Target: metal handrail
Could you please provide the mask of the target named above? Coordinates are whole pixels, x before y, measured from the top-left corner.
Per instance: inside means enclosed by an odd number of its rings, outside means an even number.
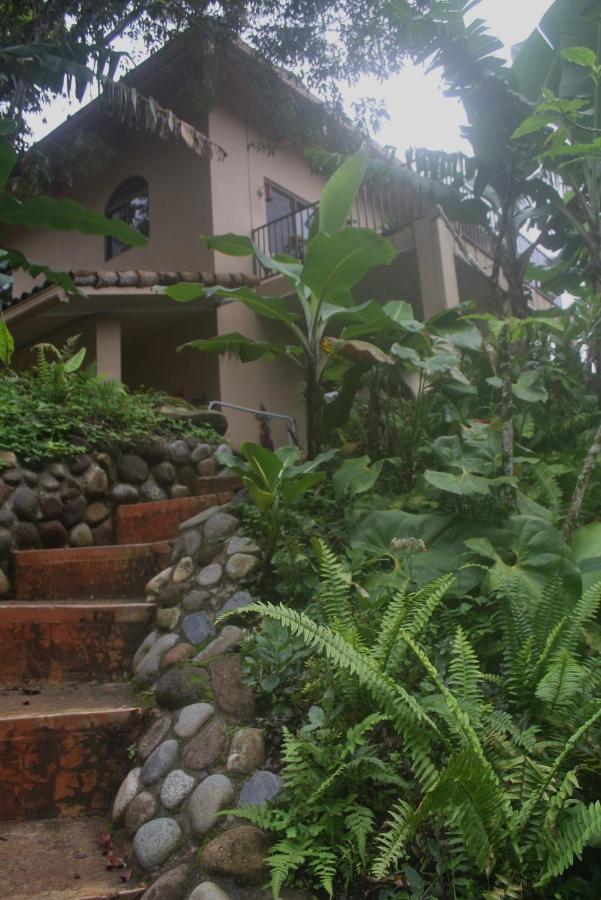
[[[290,444],[294,446],[298,446],[296,423],[295,418],[289,415],[271,412],[264,409],[256,409],[229,402],[218,400],[213,400],[208,403],[208,410],[211,411],[216,407],[224,407],[238,411],[248,413],[262,418],[271,419],[271,418],[284,420],[289,423],[287,429]]]

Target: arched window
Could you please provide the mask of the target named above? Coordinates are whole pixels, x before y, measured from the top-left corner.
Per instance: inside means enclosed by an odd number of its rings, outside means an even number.
[[[147,181],[142,176],[132,176],[122,183],[112,195],[105,209],[105,213],[108,218],[120,219],[146,236],[149,237],[149,190]],[[107,261],[128,249],[127,245],[112,237],[106,237],[105,256]]]

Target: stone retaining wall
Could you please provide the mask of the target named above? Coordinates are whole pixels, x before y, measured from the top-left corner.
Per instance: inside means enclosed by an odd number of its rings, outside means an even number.
[[[282,788],[281,778],[266,767],[264,737],[256,726],[253,693],[243,682],[241,661],[237,649],[245,634],[237,624],[215,625],[215,620],[224,612],[250,603],[252,583],[259,567],[259,546],[239,532],[239,522],[228,507],[213,507],[183,523],[173,550],[171,566],[155,576],[147,586],[148,600],[157,603],[156,624],[140,646],[133,660],[134,677],[140,689],[153,692],[153,720],[137,744],[135,767],[126,775],[113,805],[114,826],[123,830],[135,863],[151,883],[143,900],[222,900],[267,896],[257,889],[267,878],[265,859],[269,846],[268,836],[239,818],[218,813],[239,804],[273,802]]]
[[[38,468],[22,466],[12,452],[0,451],[0,598],[10,594],[10,555],[13,550],[109,545],[115,543],[115,513],[118,505],[186,497],[200,492],[202,479],[219,474],[215,458],[216,446],[187,437],[180,439],[155,439],[139,442],[130,452],[110,454],[102,452],[83,453],[70,459],[56,460]]]

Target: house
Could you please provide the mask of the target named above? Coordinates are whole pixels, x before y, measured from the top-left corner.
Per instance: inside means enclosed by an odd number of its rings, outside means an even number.
[[[209,252],[199,236],[231,232],[249,235],[266,251],[301,254],[312,211],[325,180],[311,170],[300,147],[283,143],[271,154],[261,149],[266,100],[247,75],[248,52],[240,44],[227,49],[219,74],[216,103],[210,108],[203,104],[197,52],[189,41],[178,38],[137,67],[127,79],[138,90],[153,97],[207,135],[216,151],[202,156],[144,131],[135,131],[118,122],[96,99],[56,129],[44,142],[48,147],[65,145],[82,129],[98,135],[110,150],[102,168],[91,176],[81,172],[60,194],[138,227],[149,238],[146,248],[127,248],[116,240],[72,233],[4,229],[0,241],[55,269],[72,271],[85,296],[68,298],[58,286],[35,287],[25,276],[16,278],[14,298],[4,315],[16,342],[15,366],[31,363],[31,346],[42,340],[60,344],[71,334],[79,334],[99,372],[119,378],[132,388],[144,385],[195,401],[216,401],[295,417],[302,438],[302,415],[296,370],[285,361],[242,363],[230,358],[176,349],[187,341],[233,331],[264,340],[279,338],[276,324],[259,318],[238,302],[220,305],[203,299],[181,306],[156,292],[156,285],[186,280],[229,285],[252,284],[266,296],[286,290],[281,278],[253,270],[252,260]],[[376,193],[363,188],[353,214],[354,223],[388,234],[399,254],[388,268],[370,273],[356,299],[405,299],[412,303],[417,317],[427,317],[462,300],[490,301],[490,286],[465,261],[447,224],[410,189]],[[227,409],[232,441],[257,438],[259,425],[253,414]],[[469,226],[462,236],[482,265],[491,266],[491,249],[482,230]],[[276,443],[286,441],[286,421],[274,418],[271,429]],[[286,89],[312,103],[301,87],[290,82]]]

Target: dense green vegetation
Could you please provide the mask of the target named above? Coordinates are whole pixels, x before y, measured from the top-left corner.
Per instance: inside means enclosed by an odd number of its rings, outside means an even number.
[[[37,361],[35,365],[19,374],[7,369],[0,371],[0,449],[13,451],[22,463],[33,463],[90,449],[108,449],[127,448],[135,441],[158,435],[180,435],[184,427],[181,420],[161,410],[172,402],[168,397],[152,391],[129,392],[122,383],[97,376],[93,367],[84,367],[85,349],[76,351],[76,338],[60,350],[51,345],[40,345],[37,349]],[[218,442],[219,438],[211,427],[185,424],[185,433],[206,441]]]

